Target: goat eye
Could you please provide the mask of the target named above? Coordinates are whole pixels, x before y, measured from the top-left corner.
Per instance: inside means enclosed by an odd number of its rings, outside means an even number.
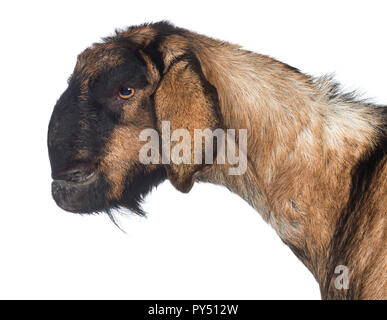
[[[120,88],[119,93],[120,98],[124,99],[128,99],[132,97],[133,97],[133,96],[135,92],[136,91],[132,88],[128,88],[124,87],[122,88]]]

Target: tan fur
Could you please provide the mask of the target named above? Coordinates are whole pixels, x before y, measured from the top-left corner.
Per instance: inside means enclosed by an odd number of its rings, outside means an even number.
[[[291,71],[280,63],[269,58],[247,52],[235,47],[216,43],[200,37],[198,42],[194,42],[205,73],[211,83],[217,87],[221,103],[222,115],[227,127],[249,128],[248,155],[251,165],[247,174],[250,185],[247,189],[259,189],[255,198],[264,200],[255,206],[271,224],[286,243],[309,253],[309,258],[303,261],[321,284],[327,275],[324,264],[326,248],[332,235],[337,217],[349,192],[350,180],[350,169],[356,162],[372,141],[378,129],[378,115],[368,113],[365,104],[350,105],[343,101],[329,102],[322,86],[329,87],[329,79],[319,79],[315,80]],[[246,179],[241,177],[238,181],[232,181],[224,174],[218,174],[225,168],[215,167],[207,176],[200,179],[214,181],[237,191],[246,199]],[[386,253],[384,248],[383,261],[375,266],[375,278],[370,281],[378,290],[369,290],[364,296],[381,298],[380,289],[384,287],[377,279],[386,273]],[[372,228],[369,232],[370,244],[363,244],[362,250],[369,250],[375,244],[385,248],[385,236],[372,237]],[[381,185],[383,192],[377,200],[386,203],[386,186]],[[383,218],[375,228],[379,230],[386,228]],[[386,213],[386,205],[378,211]]]
[[[283,240],[291,246],[308,252],[308,257],[303,261],[321,284],[328,275],[325,264],[327,248],[335,227],[335,222],[343,207],[343,203],[348,197],[352,167],[371,143],[378,130],[380,115],[369,113],[367,105],[359,103],[355,104],[340,100],[328,101],[333,80],[326,78],[314,79],[289,69],[286,65],[267,57],[245,51],[236,46],[190,33],[184,37],[176,36],[164,42],[165,57],[168,64],[175,55],[180,56],[186,47],[191,48],[199,58],[205,76],[218,90],[223,125],[227,128],[248,128],[248,172],[243,176],[227,176],[227,166],[214,166],[198,174],[196,179],[224,185],[240,195],[256,208],[275,229]],[[379,262],[374,267],[373,278],[367,280],[371,289],[362,291],[362,298],[384,298],[386,293],[380,294],[384,287],[378,279],[385,280],[386,266],[385,234],[386,186],[381,184],[382,193],[377,198],[381,206],[378,212],[384,212],[377,225],[369,229],[369,244],[362,243],[362,250],[368,251],[375,245],[380,247]],[[380,174],[386,180],[385,171]]]
[[[343,205],[343,200],[348,198],[350,182],[350,169],[372,141],[377,129],[377,116],[367,113],[366,106],[358,105],[351,106],[344,102],[329,103],[324,93],[318,90],[320,85],[328,85],[329,80],[322,79],[312,83],[312,79],[291,72],[286,68],[268,58],[252,54],[230,47],[219,46],[210,53],[201,42],[198,46],[198,55],[203,57],[201,61],[208,79],[217,87],[220,94],[222,113],[228,127],[249,128],[249,159],[257,159],[251,162],[250,172],[252,185],[258,186],[268,203],[256,204],[257,209],[264,207],[263,216],[271,224],[286,243],[309,253],[309,258],[303,261],[321,284],[326,277],[325,256],[326,249],[335,227],[335,221]],[[369,282],[380,289],[367,291],[363,296],[382,298],[378,293],[382,287],[377,279],[386,272],[386,254],[383,254],[384,263],[375,265],[375,279]],[[371,230],[368,238],[374,244],[364,245],[363,250],[368,250],[375,244],[385,248],[385,238],[371,236]],[[228,188],[243,190],[245,182],[241,179]],[[226,185],[230,183],[224,175],[217,183]],[[381,219],[377,228],[386,229]],[[386,187],[379,199],[386,198]],[[210,179],[219,173],[210,173]],[[224,170],[218,167],[213,171]],[[257,199],[262,197],[259,193]]]
[[[181,191],[188,191],[194,181],[205,181],[225,186],[242,197],[259,212],[265,220],[272,225],[283,241],[291,247],[313,274],[320,285],[323,298],[350,298],[345,292],[338,292],[333,286],[330,246],[339,220],[350,195],[352,170],[365,152],[375,147],[374,142],[384,124],[381,115],[371,111],[366,103],[345,100],[342,96],[332,97],[335,84],[329,77],[313,78],[305,75],[274,59],[244,50],[237,46],[185,31],[179,34],[166,35],[157,48],[162,52],[166,74],[160,75],[147,53],[140,51],[147,64],[152,81],[150,87],[135,99],[144,99],[155,90],[156,121],[159,131],[161,121],[170,120],[173,128],[184,128],[190,130],[204,128],[214,129],[218,127],[248,130],[248,144],[247,148],[248,166],[247,172],[240,176],[231,176],[227,174],[228,165],[195,166],[191,165],[172,165],[167,167],[170,181]],[[387,204],[387,167],[385,158],[380,164],[370,190],[369,206],[373,212],[363,212],[359,222],[363,235],[357,235],[351,244],[351,254],[347,254],[340,263],[350,267],[351,297],[361,299],[386,298],[386,229],[385,220]],[[150,114],[140,115],[139,111],[128,106],[124,119],[126,123],[116,129],[109,144],[107,156],[102,160],[102,169],[113,186],[111,197],[118,197],[121,191],[125,173],[129,172],[138,156],[141,145],[138,141],[139,130],[147,126],[155,127]],[[84,68],[91,78],[103,68],[109,68],[121,62],[120,58],[111,53],[117,44],[108,42],[94,47],[79,57],[77,68]],[[207,97],[197,73],[184,60],[173,63],[189,51],[198,58],[205,79],[217,89],[219,114],[214,105]],[[128,38],[146,48],[155,38],[156,31],[149,24],[117,34],[116,38]],[[376,216],[372,221],[366,217],[372,214]]]
[[[133,41],[136,45],[145,47],[147,46],[152,42],[157,34],[157,32],[149,25],[144,25],[140,26],[134,26],[126,30],[119,32],[116,36],[105,39],[108,41],[111,39],[117,40],[117,38],[120,38],[127,39],[129,36],[132,43]]]
[[[166,70],[173,60],[178,57],[181,56],[186,53],[187,49],[189,48],[189,44],[186,39],[179,35],[169,35],[160,45],[160,49],[163,55],[164,62],[165,66],[165,70]]]
[[[125,61],[123,56],[119,54],[118,49],[122,48],[117,44],[100,44],[98,43],[87,49],[81,54],[78,57],[76,66],[73,73],[83,74],[85,80],[91,81],[95,79],[98,74],[104,71],[112,68]]]
[[[138,153],[143,145],[139,140],[139,136],[142,130],[156,126],[153,115],[151,110],[141,108],[142,102],[149,99],[157,84],[159,75],[150,61],[148,57],[144,56],[149,71],[149,75],[148,79],[150,84],[146,90],[140,90],[135,92],[135,96],[127,101],[120,124],[115,127],[109,139],[104,157],[99,159],[100,169],[108,181],[111,187],[109,195],[109,199],[119,199],[123,190],[125,180],[132,170],[134,166],[140,166]],[[151,170],[153,166],[149,165],[146,169]],[[118,57],[117,61],[121,60]]]
[[[194,129],[204,129],[206,128],[215,129],[219,127],[219,121],[212,105],[211,102],[203,92],[203,88],[197,74],[192,71],[186,61],[180,61],[173,66],[164,77],[160,84],[155,96],[156,110],[156,116],[160,132],[162,121],[170,121],[171,125],[171,131],[178,129],[187,129],[190,133],[191,138],[194,138]],[[203,166],[194,164],[178,165],[172,164],[168,169],[168,175],[171,182],[180,190],[187,193],[191,188],[193,183],[192,176]],[[194,144],[192,140],[190,144],[191,148],[191,163],[193,163],[193,150]]]

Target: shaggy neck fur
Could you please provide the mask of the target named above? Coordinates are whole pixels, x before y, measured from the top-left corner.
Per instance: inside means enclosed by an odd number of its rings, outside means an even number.
[[[386,199],[381,195],[382,202],[378,222],[372,223],[361,215],[353,221],[344,217],[351,197],[354,171],[359,162],[376,149],[380,137],[384,135],[385,121],[382,116],[382,109],[355,100],[349,95],[338,95],[337,85],[328,78],[313,79],[284,64],[270,58],[245,51],[238,47],[195,35],[194,48],[206,77],[218,90],[222,120],[224,128],[248,129],[248,170],[243,176],[231,176],[227,174],[227,166],[214,165],[198,175],[197,180],[223,185],[249,202],[277,232],[281,238],[305,264],[319,282],[323,298],[358,298],[383,297],[383,274],[386,269],[385,228],[382,211],[387,206]],[[334,286],[334,269],[338,264],[349,267],[351,290],[337,290]],[[386,177],[386,158],[384,153],[376,163],[381,176]],[[363,224],[367,224],[367,234],[361,234]],[[366,273],[372,263],[377,270]],[[381,189],[385,191],[386,183],[380,180]],[[350,238],[345,232],[353,233]]]

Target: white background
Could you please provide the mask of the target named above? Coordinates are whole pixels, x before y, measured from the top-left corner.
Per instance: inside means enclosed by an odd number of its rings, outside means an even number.
[[[64,212],[56,206],[50,195],[50,170],[46,145],[47,127],[54,103],[66,87],[66,81],[73,69],[77,54],[101,37],[111,34],[115,29],[135,24],[166,19],[180,26],[214,37],[240,44],[251,50],[270,55],[313,75],[335,72],[337,79],[350,89],[358,88],[379,103],[387,103],[387,80],[386,1],[208,1],[106,1],[2,1],[0,5],[1,42],[0,55],[1,170],[0,247],[0,298],[102,298],[155,299],[320,299],[319,288],[313,277],[258,214],[242,200],[223,188],[204,184],[196,185],[188,195],[180,194],[167,181],[148,197],[144,207],[149,213],[147,220],[132,216],[120,218],[126,235],[113,225],[106,216],[79,216]]]

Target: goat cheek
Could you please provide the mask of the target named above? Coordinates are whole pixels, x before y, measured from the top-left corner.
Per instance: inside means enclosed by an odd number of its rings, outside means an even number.
[[[122,111],[123,107],[122,103],[121,103],[117,101],[118,102],[113,102],[108,105],[108,109],[112,112],[116,114],[120,114]]]

